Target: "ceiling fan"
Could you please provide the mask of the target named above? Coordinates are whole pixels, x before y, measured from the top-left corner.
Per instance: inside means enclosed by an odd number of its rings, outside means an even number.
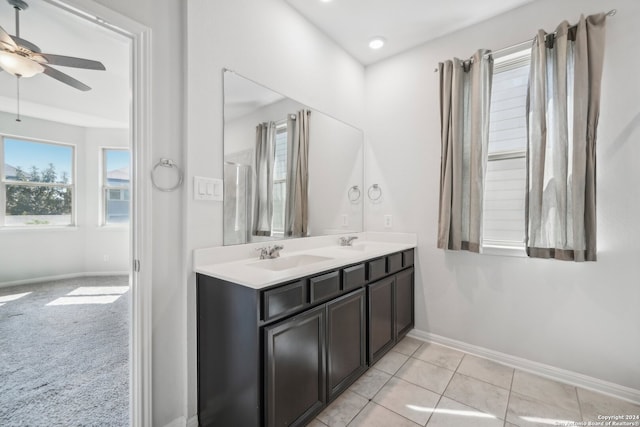
[[[90,87],[67,74],[51,67],[52,65],[94,70],[106,70],[101,62],[87,59],[43,53],[38,46],[20,37],[20,23],[19,16],[20,12],[28,8],[28,4],[22,0],[6,0],[15,10],[15,29],[16,33],[13,37],[0,26],[0,67],[19,78],[24,77],[31,77],[37,74],[42,73],[70,86],[82,91],[89,91]]]

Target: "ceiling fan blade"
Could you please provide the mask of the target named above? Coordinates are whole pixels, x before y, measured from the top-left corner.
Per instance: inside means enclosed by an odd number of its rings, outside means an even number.
[[[61,66],[78,68],[96,70],[106,70],[105,66],[101,62],[92,60],[67,56],[60,55],[48,54],[40,53],[41,56],[45,58],[48,64]]]
[[[14,49],[18,47],[10,35],[0,26],[0,42]]]
[[[68,75],[55,69],[50,67],[45,64],[41,64],[44,68],[43,73],[51,77],[75,88],[82,91],[88,91],[92,89],[83,83]]]

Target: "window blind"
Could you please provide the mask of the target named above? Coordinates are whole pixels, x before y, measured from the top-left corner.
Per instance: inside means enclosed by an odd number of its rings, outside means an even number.
[[[526,116],[526,103],[529,72],[530,49],[526,49],[495,60],[490,111],[490,125],[487,168],[485,180],[485,186],[483,220],[483,246],[523,247],[525,231],[524,209],[526,185],[526,145],[527,141]]]

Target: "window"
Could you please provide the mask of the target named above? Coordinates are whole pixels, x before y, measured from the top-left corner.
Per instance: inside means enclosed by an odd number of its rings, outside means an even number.
[[[286,121],[277,122],[276,130],[275,147],[275,156],[273,178],[273,198],[272,235],[284,235],[287,180],[287,142],[288,138],[287,125]]]
[[[103,149],[103,175],[102,179],[103,209],[103,225],[129,224],[130,200],[130,155],[129,150],[123,149]]]
[[[74,224],[74,197],[75,193],[74,176],[75,151],[73,146],[54,143],[39,142],[5,137],[1,137],[0,168],[1,174],[0,199],[2,206],[0,213],[0,226],[66,226]]]
[[[508,53],[494,59],[494,73],[493,77],[490,113],[490,130],[484,200],[483,227],[483,248],[501,248],[522,250],[524,246],[525,228],[526,156],[527,133],[526,122],[526,105],[530,60],[530,48]]]

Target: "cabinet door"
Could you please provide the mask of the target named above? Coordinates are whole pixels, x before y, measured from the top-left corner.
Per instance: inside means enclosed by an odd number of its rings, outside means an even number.
[[[325,306],[323,305],[264,329],[265,345],[265,390],[267,426],[292,426],[305,425],[326,402],[325,359]]]
[[[395,302],[396,318],[395,325],[396,339],[398,340],[408,333],[414,327],[414,270],[412,268],[402,271],[396,275],[395,292]]]
[[[371,365],[377,361],[387,350],[393,346],[395,341],[394,336],[395,329],[394,315],[394,278],[390,277],[368,285],[368,319],[369,329],[368,333],[369,337],[369,364]]]
[[[327,304],[327,367],[328,401],[330,401],[345,389],[367,369],[365,345],[366,338],[365,313],[365,289],[360,290],[337,299]]]

